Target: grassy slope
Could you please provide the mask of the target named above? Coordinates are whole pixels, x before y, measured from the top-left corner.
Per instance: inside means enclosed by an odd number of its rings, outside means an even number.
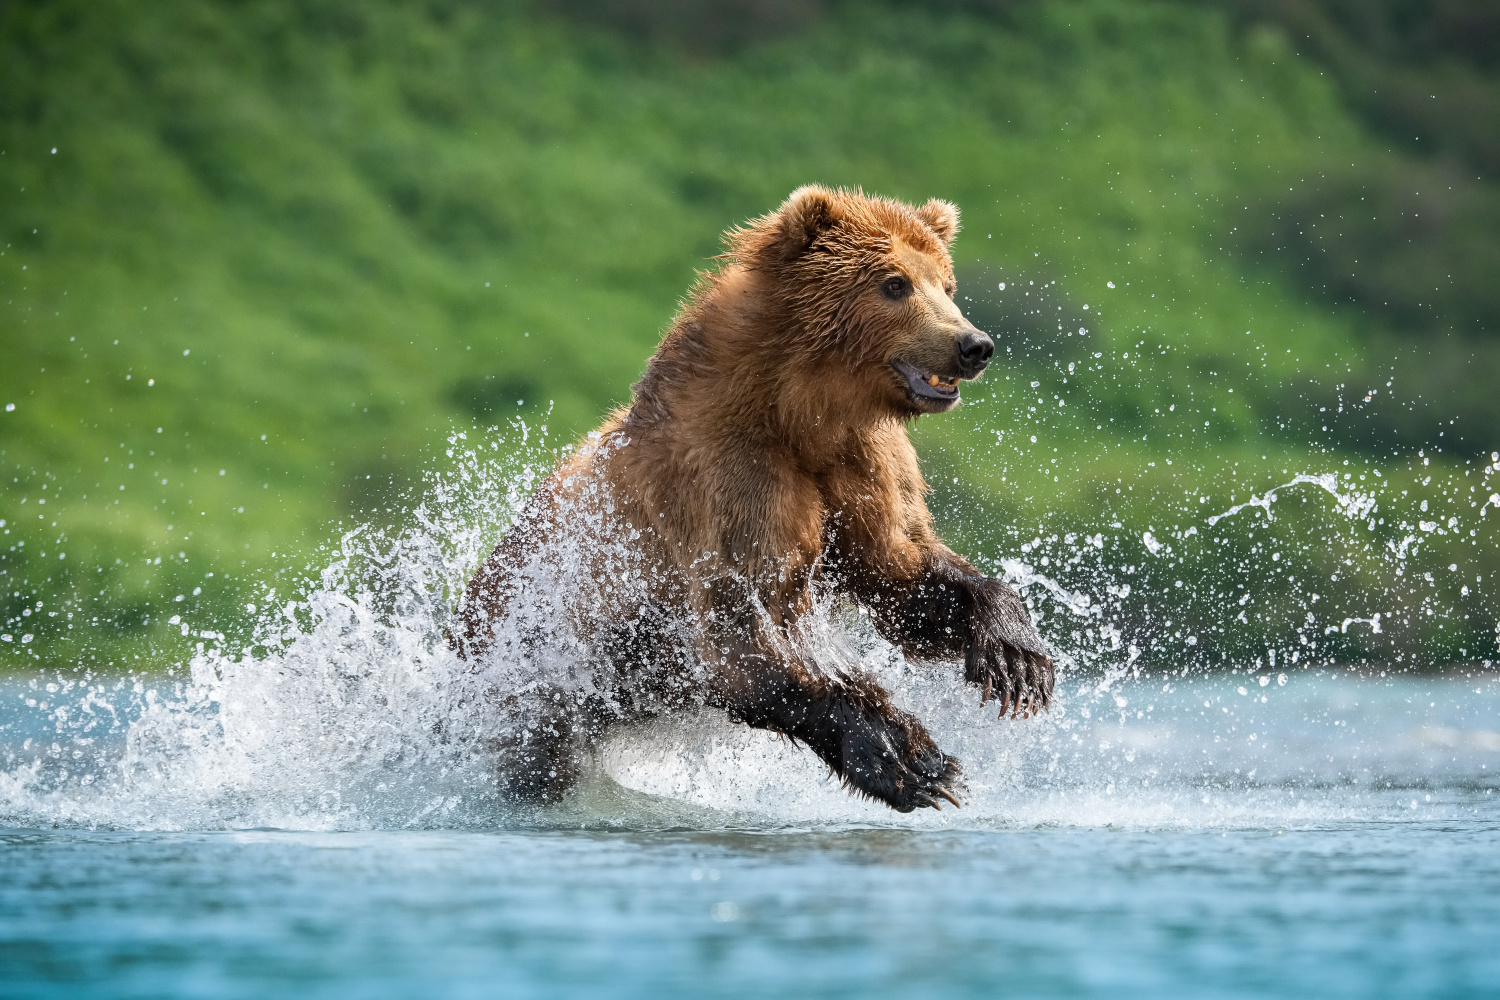
[[[1343,461],[1264,433],[1276,384],[1358,361],[1363,344],[1356,322],[1300,300],[1274,279],[1222,250],[1244,190],[1350,158],[1380,158],[1316,71],[1263,34],[1239,43],[1217,14],[1183,6],[1090,1],[1025,8],[1014,26],[920,12],[835,13],[808,34],[709,62],[631,48],[609,36],[470,6],[296,4],[10,5],[0,38],[0,239],[0,400],[17,406],[0,417],[6,620],[42,599],[37,655],[63,663],[88,644],[115,658],[173,641],[162,615],[186,608],[227,623],[251,580],[301,562],[343,522],[395,505],[452,427],[502,418],[549,399],[554,439],[577,435],[626,394],[694,270],[716,251],[717,232],[813,178],[915,199],[942,194],[964,207],[966,228],[955,250],[984,312],[1015,317],[1028,305],[1018,282],[1054,282],[1048,306],[1094,326],[989,377],[993,393],[960,416],[919,428],[957,533],[979,551],[1050,532],[1182,523],[1185,501],[1212,494],[1212,510],[1294,473]],[[1221,609],[1217,591],[1258,573],[1249,538],[1234,538],[1234,559],[1199,549],[1194,571],[1218,579],[1181,610],[1209,623]],[[1490,615],[1477,586],[1448,634],[1407,639],[1438,657],[1474,645],[1461,614]],[[1227,648],[1253,647],[1301,605],[1288,590],[1275,619],[1223,638]],[[1327,545],[1290,542],[1305,563],[1334,558]],[[476,418],[474,398],[529,397]],[[1469,562],[1494,560],[1493,534],[1471,544]],[[1150,633],[1159,610],[1137,609],[1133,626]]]

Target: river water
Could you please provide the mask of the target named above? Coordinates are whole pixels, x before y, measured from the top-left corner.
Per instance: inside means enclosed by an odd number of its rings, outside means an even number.
[[[122,816],[115,796],[45,772],[73,755],[38,687],[15,682],[0,691],[9,829],[0,833],[0,979],[7,997],[252,997],[283,991],[305,996],[1142,996],[1500,996],[1500,687],[1492,674],[1381,677],[1376,673],[1226,674],[1187,682],[1127,680],[1097,699],[1068,686],[1059,718],[1004,724],[939,695],[927,705],[940,737],[966,760],[972,790],[966,809],[903,817],[851,799],[796,749],[709,715],[617,734],[579,795],[562,806],[527,814],[428,808],[457,794],[448,786],[402,799],[403,813],[360,814],[325,797],[319,814],[290,779],[277,808],[302,817],[301,829],[236,828],[254,808],[222,786]],[[953,681],[940,670],[913,676],[902,697],[919,701]],[[116,768],[128,725],[88,746]]]
[[[172,620],[198,649],[189,661],[129,675],[12,675],[0,684],[0,997],[316,997],[1095,996],[1500,997],[1500,674],[1490,661],[1433,675],[1367,664],[1355,672],[1298,657],[1318,636],[1359,626],[1380,631],[1374,613],[1321,622],[1309,607],[1308,643],[1209,671],[1143,655],[1108,624],[1107,602],[1129,592],[1106,577],[1075,591],[1024,562],[991,558],[1029,598],[1057,652],[1061,678],[1052,712],[1033,720],[997,720],[951,665],[909,665],[850,607],[822,601],[808,632],[820,654],[874,673],[966,769],[965,807],[903,815],[848,795],[804,749],[706,710],[617,729],[598,747],[577,791],[557,806],[518,810],[498,795],[495,713],[440,638],[449,596],[535,481],[534,473],[477,464],[432,496],[404,534],[351,533],[303,593],[259,598],[253,641],[239,646],[214,623]],[[1372,508],[1329,476],[1298,477],[1357,529]],[[568,673],[565,658],[493,665],[492,690]],[[1271,494],[1202,522],[1273,515]],[[1393,575],[1409,549],[1392,547]]]

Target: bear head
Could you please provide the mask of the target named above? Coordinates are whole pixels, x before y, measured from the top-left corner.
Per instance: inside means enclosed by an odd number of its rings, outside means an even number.
[[[875,407],[905,417],[948,411],[960,402],[959,382],[979,377],[995,349],[991,338],[968,322],[954,301],[955,283],[949,247],[959,228],[958,210],[949,202],[933,199],[918,207],[853,191],[810,185],[795,190],[777,210],[729,234],[730,258],[772,285],[771,294],[788,311],[787,321],[776,335],[787,341],[773,346],[792,357],[812,353],[820,359],[838,357]]]

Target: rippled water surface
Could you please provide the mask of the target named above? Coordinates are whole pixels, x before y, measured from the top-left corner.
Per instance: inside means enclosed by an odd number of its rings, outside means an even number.
[[[1500,869],[1493,820],[1325,825],[1317,830],[1131,831],[1088,829],[732,833],[470,832],[152,834],[33,832],[8,834],[0,894],[4,947],[0,960],[8,996],[264,996],[283,988],[327,996],[871,996],[1035,994],[1133,996],[1494,996],[1500,988]]]
[[[902,817],[850,799],[798,750],[710,715],[617,734],[571,803],[529,815],[454,809],[464,829],[441,828],[420,795],[403,794],[405,817],[303,812],[320,830],[173,829],[185,815],[247,815],[252,806],[217,802],[225,788],[202,792],[194,814],[181,801],[163,803],[159,831],[119,830],[115,790],[90,800],[90,784],[41,777],[65,752],[36,688],[14,683],[1,691],[7,822],[28,821],[0,835],[0,978],[6,996],[261,996],[285,989],[307,996],[860,996],[966,995],[1500,997],[1500,686],[1488,673],[1440,678],[1245,673],[1189,682],[1127,680],[1102,698],[1072,692],[1059,718],[1003,724],[939,695],[953,680],[940,671],[914,679],[903,696],[927,703],[939,735],[970,765],[969,808]],[[48,808],[69,818],[64,829],[42,822]],[[102,822],[79,828],[89,808]]]

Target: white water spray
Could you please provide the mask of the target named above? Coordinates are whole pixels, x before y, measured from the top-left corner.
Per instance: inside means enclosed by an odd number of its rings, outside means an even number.
[[[997,720],[963,681],[958,665],[913,665],[877,636],[860,609],[824,596],[808,625],[809,642],[828,669],[873,672],[964,766],[970,790],[965,810],[904,816],[850,796],[806,749],[703,709],[617,729],[595,748],[592,770],[567,802],[541,811],[513,809],[501,796],[499,743],[516,720],[495,692],[577,681],[568,644],[476,670],[450,652],[443,632],[453,597],[553,460],[543,451],[518,459],[497,440],[471,445],[461,434],[452,440],[453,472],[437,479],[405,531],[351,530],[302,595],[262,597],[255,643],[227,650],[220,630],[183,623],[201,639],[191,660],[167,677],[35,679],[0,687],[0,823],[149,829],[482,827],[522,823],[640,826],[978,825],[1099,824],[1194,826],[1257,822],[1310,823],[1395,809],[1389,790],[1432,781],[1434,752],[1447,753],[1455,786],[1473,790],[1500,773],[1494,728],[1479,717],[1500,698],[1491,674],[1464,681],[1475,693],[1455,714],[1423,709],[1392,679],[1381,697],[1358,693],[1344,681],[1286,674],[1301,652],[1266,657],[1223,675],[1184,679],[1172,663],[1151,662],[1125,632],[1130,566],[1100,574],[1114,548],[1103,531],[1026,543],[1021,558],[989,554],[1032,607],[1061,667],[1057,703],[1051,714],[1026,721]],[[1345,490],[1329,475],[1304,475],[1204,521],[1208,527],[1253,505],[1270,515],[1278,491],[1303,482],[1320,486],[1348,519],[1368,519],[1374,499]],[[1198,532],[1193,525],[1148,548],[1148,558],[1169,559]],[[1326,626],[1343,634],[1358,623],[1380,634],[1381,613]],[[1307,728],[1318,712],[1336,728]],[[561,574],[553,589],[584,585]],[[1390,554],[1399,567],[1412,539]]]

